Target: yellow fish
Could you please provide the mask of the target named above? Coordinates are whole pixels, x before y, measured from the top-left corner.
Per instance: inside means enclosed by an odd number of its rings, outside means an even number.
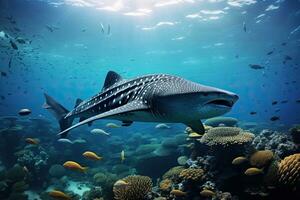
[[[122,163],[125,159],[125,151],[123,149],[121,152],[121,157],[120,155],[121,161]]]
[[[93,160],[100,160],[103,158],[99,156],[95,153],[90,151],[87,151],[82,154],[82,155],[87,158]]]
[[[262,169],[254,168],[248,168],[244,173],[245,175],[250,176],[261,174],[263,173],[263,170]]]
[[[58,190],[53,190],[48,193],[50,197],[55,198],[53,199],[67,200],[71,200],[71,197],[70,197],[63,192]]]
[[[247,161],[247,158],[242,156],[238,156],[240,157],[236,157],[236,158],[232,160],[232,164],[235,165],[239,165]]]
[[[83,167],[79,164],[76,162],[72,161],[68,161],[64,163],[63,166],[68,169],[73,170],[79,171],[82,172],[86,172],[87,168],[88,169],[87,167]]]

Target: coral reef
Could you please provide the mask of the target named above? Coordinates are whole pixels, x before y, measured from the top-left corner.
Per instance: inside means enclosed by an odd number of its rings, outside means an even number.
[[[260,168],[270,163],[272,160],[274,156],[273,152],[270,150],[260,150],[262,151],[258,151],[251,155],[250,159],[250,163],[252,166],[256,166],[256,167]]]
[[[64,167],[63,166],[58,164],[55,164],[51,166],[49,170],[49,174],[53,177],[58,178],[60,178],[65,175],[66,171]]]
[[[252,141],[255,135],[249,132],[246,132],[239,128],[235,127],[217,127],[211,129],[206,133],[203,136],[200,140],[201,142],[206,144],[210,146],[217,145],[227,146],[235,144],[242,144],[247,143]]]
[[[292,142],[288,134],[285,134],[275,131],[264,129],[257,135],[256,136],[252,142],[252,145],[258,150],[263,150],[267,149],[268,150],[272,150],[275,154],[281,158],[285,158],[284,157],[292,154],[297,152],[300,148]]]
[[[127,185],[119,187],[114,187],[113,190],[115,197],[116,200],[141,200],[145,199],[147,194],[152,191],[152,182],[150,178],[146,176],[135,175],[133,176],[129,176],[122,179]]]
[[[27,199],[27,195],[23,192],[28,189],[28,185],[26,181],[27,173],[20,165],[15,165],[7,171],[3,173],[0,177],[0,199],[17,200],[22,200]]]
[[[185,169],[180,172],[179,177],[183,179],[184,180],[190,181],[194,181],[196,182],[202,180],[203,180],[204,176],[204,170],[200,168],[187,168],[189,169]]]
[[[298,189],[300,185],[300,153],[296,154],[294,154],[286,157],[281,161],[279,165],[278,172],[279,180],[278,180],[280,185],[281,185],[295,189]]]
[[[213,118],[212,118],[205,120],[204,124],[208,126],[216,127],[221,126],[223,126],[232,127],[237,125],[238,121],[236,118],[228,117],[215,117]]]
[[[169,179],[173,181],[174,182],[178,182],[180,180],[180,176],[179,178],[181,172],[185,169],[184,168],[183,166],[177,166],[175,167],[174,167],[170,169],[162,176],[164,180],[165,179]]]

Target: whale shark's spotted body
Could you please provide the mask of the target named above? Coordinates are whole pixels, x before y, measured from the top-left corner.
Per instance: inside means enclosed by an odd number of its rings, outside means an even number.
[[[94,121],[103,118],[115,119],[123,121],[123,126],[128,126],[134,121],[167,122],[179,122],[184,123],[192,127],[196,132],[203,132],[203,127],[200,119],[203,119],[223,114],[229,111],[238,98],[235,94],[219,89],[201,85],[184,79],[179,77],[163,74],[142,76],[131,80],[124,80],[121,76],[114,72],[110,71],[107,75],[102,91],[89,99],[83,101],[79,99],[76,102],[75,108],[70,112],[49,96],[45,94],[46,98],[45,108],[52,110],[60,123],[61,131],[60,135],[64,137],[72,129],[84,124],[90,124]],[[73,118],[80,117],[79,123],[71,126]]]

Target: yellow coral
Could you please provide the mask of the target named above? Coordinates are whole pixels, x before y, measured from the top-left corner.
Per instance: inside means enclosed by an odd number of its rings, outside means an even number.
[[[274,155],[272,151],[268,150],[261,150],[263,151],[258,151],[251,155],[250,160],[250,164],[253,166],[259,167],[259,168],[264,166],[268,164],[272,161]]]
[[[198,181],[203,179],[204,177],[204,170],[203,170],[199,168],[190,168],[182,170],[179,176],[181,178],[184,180]]]
[[[165,179],[161,181],[159,185],[160,190],[165,191],[170,191],[171,190],[172,182],[170,179]]]
[[[300,153],[296,154],[294,154],[286,157],[280,162],[278,172],[279,180],[279,184],[283,185],[284,186],[295,188],[297,189],[297,185],[299,188],[300,182]]]
[[[206,144],[210,146],[217,145],[227,146],[235,144],[242,144],[247,143],[253,140],[254,136],[254,134],[242,130],[242,129],[235,127],[216,127],[216,128],[209,129],[207,133],[205,133],[199,141]]]
[[[174,167],[170,169],[163,175],[163,179],[169,179],[173,181],[174,182],[178,182],[179,180],[179,175],[184,168],[183,166],[177,166],[175,167]]]
[[[114,196],[116,200],[140,200],[144,199],[147,194],[151,191],[152,187],[152,182],[150,177],[137,175],[132,175],[134,176],[128,176],[122,179],[124,182],[128,183],[128,184],[113,188]]]

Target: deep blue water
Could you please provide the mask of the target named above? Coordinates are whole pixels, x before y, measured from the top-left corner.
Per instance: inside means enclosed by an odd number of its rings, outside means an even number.
[[[300,2],[295,0],[291,1],[178,1],[90,1],[42,1],[0,0],[0,29],[13,38],[19,36],[27,40],[26,44],[18,44],[18,50],[13,50],[7,40],[1,38],[0,70],[7,73],[6,77],[1,77],[0,94],[5,97],[1,100],[0,111],[1,115],[15,115],[19,109],[24,107],[32,109],[32,116],[41,115],[53,119],[46,111],[41,108],[44,101],[42,92],[47,92],[67,108],[72,109],[76,98],[88,98],[101,90],[107,71],[114,70],[126,78],[155,73],[164,73],[177,75],[196,82],[232,91],[239,95],[240,99],[228,115],[247,121],[291,124],[299,122],[300,103],[295,102],[300,99],[299,86],[299,41]],[[248,64],[261,64],[265,69],[251,69]],[[274,122],[268,120],[273,116],[279,116],[281,120]],[[293,59],[282,64],[286,54]],[[8,20],[9,15],[15,20],[15,24]],[[46,25],[54,28],[53,33],[47,29]],[[11,68],[8,68],[8,61],[12,57]],[[110,36],[106,33],[108,24],[110,28]],[[256,111],[257,115],[249,115],[250,111]],[[101,22],[106,32],[101,33]],[[272,101],[278,101],[278,105],[272,105]],[[20,32],[13,30],[15,27],[19,28]],[[282,105],[281,100],[289,100]],[[244,21],[247,31],[243,30]],[[269,51],[274,51],[271,55],[267,55]]]

